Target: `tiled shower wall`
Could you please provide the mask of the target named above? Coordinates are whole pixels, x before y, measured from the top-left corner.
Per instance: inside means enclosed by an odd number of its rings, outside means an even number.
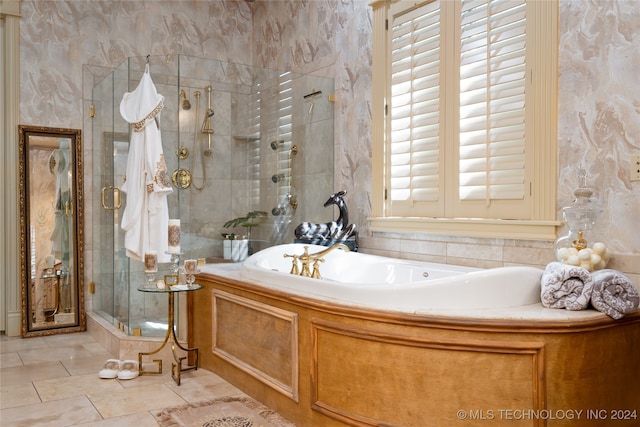
[[[351,220],[359,226],[362,251],[472,265],[490,266],[523,263],[543,266],[553,258],[552,244],[541,242],[433,237],[426,234],[400,235],[369,233],[366,222],[371,210],[371,17],[368,1],[251,1],[165,1],[143,2],[115,1],[24,1],[21,8],[21,123],[82,128],[89,102],[81,103],[82,92],[81,79],[83,63],[114,67],[126,57],[178,53],[272,68],[288,69],[303,73],[321,69],[335,79],[335,189],[347,189]],[[640,233],[636,227],[640,210],[640,182],[629,182],[628,157],[640,150],[640,85],[638,79],[640,64],[640,3],[633,1],[582,1],[560,0],[559,107],[559,167],[558,208],[567,204],[577,183],[577,169],[585,168],[606,210],[601,222],[603,234],[615,255],[610,265],[626,272],[640,282]]]
[[[326,188],[333,188],[333,104],[327,98],[333,91],[333,79],[323,77],[262,69],[214,60],[177,55],[153,56],[146,57],[130,57],[105,77],[101,68],[86,67],[85,78],[96,82],[90,93],[83,96],[91,100],[95,112],[88,137],[94,153],[90,174],[93,187],[86,189],[94,194],[101,194],[104,186],[120,186],[124,179],[129,125],[120,117],[119,106],[122,95],[137,86],[147,62],[156,88],[164,97],[164,107],[161,114],[162,143],[169,175],[180,168],[191,173],[191,186],[176,189],[168,196],[169,218],[181,218],[183,258],[223,257],[221,233],[247,234],[246,228],[224,229],[223,224],[231,218],[259,209],[269,213],[252,232],[252,249],[257,250],[280,241],[290,241],[295,225],[305,220],[325,222],[331,219],[332,209],[318,210],[327,198]],[[89,225],[94,244],[94,266],[91,277],[97,293],[90,295],[90,308],[113,316],[131,329],[138,327],[138,323],[166,317],[166,298],[136,291],[137,285],[145,281],[141,262],[129,262],[123,251],[124,233],[119,226],[122,210],[103,210],[100,198],[92,198],[87,203],[93,214],[93,221]],[[291,194],[297,204],[297,211],[287,202],[283,207],[286,212],[271,215],[272,208],[278,206],[279,196]],[[183,90],[191,105],[190,109],[182,109],[179,90]],[[180,161],[176,154],[179,147],[189,154]],[[204,122],[205,110],[210,106],[214,114]],[[205,155],[209,136],[212,155]],[[201,129],[205,125],[213,131],[205,135]],[[105,205],[113,205],[109,190]],[[274,149],[269,142],[283,140]],[[158,278],[169,267],[162,265]],[[122,155],[115,155],[116,147]]]

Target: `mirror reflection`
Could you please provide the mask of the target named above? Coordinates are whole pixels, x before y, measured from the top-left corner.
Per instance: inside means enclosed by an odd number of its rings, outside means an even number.
[[[20,188],[22,302],[23,336],[42,335],[83,330],[85,325],[81,270],[82,260],[82,174],[81,149],[81,131],[72,129],[20,126]]]

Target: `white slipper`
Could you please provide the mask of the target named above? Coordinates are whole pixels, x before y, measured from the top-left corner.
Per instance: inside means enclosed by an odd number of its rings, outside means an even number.
[[[120,363],[120,369],[117,374],[117,378],[123,380],[128,380],[133,379],[139,376],[139,366],[137,361],[133,360],[125,360]]]
[[[120,369],[121,362],[116,359],[108,359],[105,363],[103,367],[99,372],[99,378],[106,379],[111,379],[116,378]]]

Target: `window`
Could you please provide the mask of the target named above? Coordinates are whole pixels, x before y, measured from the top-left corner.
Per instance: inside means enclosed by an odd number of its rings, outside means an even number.
[[[374,159],[372,231],[420,231],[484,237],[499,236],[532,239],[555,239],[557,101],[556,97],[557,3],[520,0],[435,0],[431,1],[382,1],[373,4],[374,14],[373,127]]]

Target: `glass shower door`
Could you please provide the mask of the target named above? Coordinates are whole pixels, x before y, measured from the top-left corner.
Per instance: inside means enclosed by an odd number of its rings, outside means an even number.
[[[93,260],[94,270],[95,294],[93,298],[93,310],[120,329],[128,333],[128,287],[129,263],[124,253],[123,238],[119,225],[120,216],[125,203],[118,187],[123,176],[128,150],[128,125],[120,117],[118,95],[128,88],[127,81],[127,70],[126,62],[93,87],[92,96],[95,115],[92,121],[93,141],[93,194],[101,196],[93,198],[93,219],[94,253]]]
[[[126,60],[108,76],[94,86],[92,96],[95,114],[92,120],[93,156],[93,193],[100,196],[93,199],[93,265],[95,288],[93,299],[93,310],[128,335],[164,336],[167,326],[167,300],[159,295],[150,295],[137,291],[138,286],[146,281],[141,262],[132,260],[127,256],[124,241],[125,234],[120,225],[127,200],[126,194],[119,190],[124,180],[129,149],[129,125],[120,115],[120,102],[124,93],[132,91],[138,84],[143,70],[132,69],[131,60]]]
[[[169,218],[181,219],[182,259],[224,258],[222,236],[228,232],[247,233],[241,226],[234,230],[223,227],[228,220],[256,210],[269,213],[251,233],[252,248],[256,251],[274,244],[292,241],[294,226],[303,221],[322,223],[335,219],[333,208],[322,208],[327,196],[333,192],[334,80],[328,77],[298,74],[286,71],[260,69],[202,58],[167,55],[147,57],[131,57],[114,69],[92,75],[91,101],[96,110],[91,125],[92,179],[92,228],[93,280],[96,285],[90,308],[127,333],[161,337],[167,330],[167,297],[136,290],[145,280],[142,263],[126,256],[121,220],[127,202],[125,193],[118,190],[123,181],[129,148],[129,125],[120,115],[120,103],[124,94],[136,88],[149,60],[151,77],[165,101],[160,121],[163,149],[168,172],[172,175],[188,171],[193,185],[185,186],[182,181],[174,182],[174,191],[168,198]],[[157,279],[169,273],[169,263],[160,263]],[[188,98],[192,108],[183,107]]]

